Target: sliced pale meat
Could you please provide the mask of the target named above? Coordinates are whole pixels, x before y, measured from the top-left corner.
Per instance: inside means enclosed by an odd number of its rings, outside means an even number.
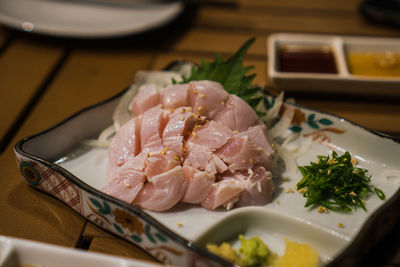
[[[201,145],[200,145],[189,141],[185,143],[185,152],[187,152],[185,155],[183,165],[186,166],[190,166],[199,170],[208,172],[212,174],[221,173],[225,172],[228,168],[228,167],[223,160],[214,154],[213,150]]]
[[[208,163],[212,158],[213,153],[208,149],[200,145],[199,145],[192,143],[186,142],[185,147],[185,151],[187,151],[187,153],[185,156],[183,164],[185,166],[190,166],[197,169],[204,171]]]
[[[134,169],[128,164],[124,164],[117,173],[113,175],[117,175],[111,179],[101,190],[105,193],[115,197],[123,201],[128,203],[132,203],[142,188],[145,180],[145,176],[142,171],[138,171]]]
[[[165,126],[167,118],[164,111],[161,107],[161,104],[151,108],[144,113],[143,114],[140,134],[141,138],[141,150],[145,152],[156,151],[160,151],[162,148],[162,143],[161,134]]]
[[[265,149],[267,153],[272,154],[276,153],[269,143],[267,137],[267,132],[266,128],[264,124],[257,124],[257,125],[250,127],[245,131],[239,133],[238,136],[248,136],[251,142]]]
[[[204,115],[212,119],[217,112],[224,107],[224,101],[228,98],[229,94],[222,86],[222,85],[216,82],[210,81],[204,80],[206,81],[193,81],[189,83],[188,94],[188,104],[193,107],[193,111],[202,115]]]
[[[183,136],[187,135],[187,132],[193,128],[196,122],[196,116],[191,112],[192,108],[190,107],[181,107],[173,110],[169,110],[167,116],[169,117],[168,122],[165,127],[162,134],[163,139],[170,137]]]
[[[151,84],[147,85],[142,85],[138,90],[138,94],[134,97],[129,106],[129,109],[132,113],[134,117],[143,113],[152,107],[156,106],[156,105],[160,104],[160,97],[155,85],[154,84]]]
[[[250,183],[245,190],[240,193],[239,201],[235,204],[236,206],[261,205],[265,205],[271,201],[274,190],[274,186],[271,172],[266,171],[264,167],[257,167],[253,169],[255,170],[251,170],[248,179]]]
[[[185,178],[187,182],[187,188],[181,202],[191,203],[194,204],[201,203],[206,197],[211,189],[213,184],[215,180],[215,175],[205,172],[198,170],[188,166],[184,166],[183,169]]]
[[[213,210],[220,206],[226,204],[236,198],[246,187],[246,183],[235,179],[225,179],[213,184],[211,189],[204,201],[201,202],[201,204],[205,209]]]
[[[116,166],[120,166],[130,159],[134,157],[138,153],[140,149],[139,145],[140,145],[139,135],[140,129],[140,122],[139,117],[135,117],[130,120],[117,130],[116,134],[113,139],[108,150],[109,158],[112,164]]]
[[[148,153],[150,154],[147,159],[146,163],[146,167],[145,174],[148,178],[155,176],[170,170],[176,166],[181,164],[180,156],[178,155],[173,151],[168,150],[168,151],[163,150],[159,153]]]
[[[173,207],[182,197],[186,189],[186,183],[181,165],[176,167],[168,171],[156,176],[152,177],[139,193],[134,202],[136,204],[143,208],[153,211],[164,211],[169,209]]]
[[[216,150],[216,155],[220,157],[224,162],[228,164],[228,167],[231,172],[238,170],[246,170],[255,166],[262,166],[269,170],[272,156],[265,151],[265,149],[250,142],[248,136],[239,136],[241,137],[234,136],[222,147],[217,151]]]
[[[175,84],[161,90],[160,93],[161,102],[164,106],[166,108],[175,108],[187,106],[187,97],[189,84]]]
[[[245,101],[234,95],[229,95],[219,83],[208,81],[194,81],[184,85],[172,85],[157,92],[155,85],[140,86],[137,96],[131,102],[130,109],[135,117],[118,130],[109,148],[109,155],[107,181],[104,191],[127,202],[131,202],[151,211],[162,211],[170,209],[178,202],[197,204],[211,210],[224,205],[228,210],[234,205],[263,205],[271,200],[274,188],[269,170],[274,151],[268,141],[266,129],[255,112]]]
[[[188,138],[188,142],[192,142],[198,145],[203,146],[214,151],[222,146],[231,138],[233,134],[231,130],[223,124],[218,122],[210,121],[204,125],[199,128],[194,130],[194,132],[191,137]]]
[[[259,119],[256,113],[244,100],[239,97],[235,95],[231,95],[235,109],[236,127],[235,131],[236,130],[240,132],[246,130],[251,126],[255,125],[259,120]]]
[[[251,126],[255,125],[259,120],[259,119],[255,111],[243,100],[235,95],[230,95],[223,109],[220,109],[215,116],[214,120],[217,122],[220,122],[224,124],[232,130],[241,132],[247,130]]]

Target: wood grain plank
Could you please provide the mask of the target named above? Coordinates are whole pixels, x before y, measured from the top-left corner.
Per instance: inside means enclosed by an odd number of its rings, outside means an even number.
[[[97,103],[110,97],[120,92],[132,83],[137,70],[147,69],[150,64],[152,57],[151,52],[141,52],[143,51],[131,52],[112,50],[81,49],[71,52],[69,57],[63,68],[54,80],[39,103],[44,108],[34,110],[32,116],[23,127],[29,129],[31,133],[37,132],[51,126],[61,120],[81,109],[87,106]]]
[[[84,239],[91,240],[89,248],[89,251],[103,253],[118,256],[137,259],[156,263],[157,261],[150,255],[137,246],[124,240],[119,238],[104,231],[93,224],[89,222],[85,228],[82,234]]]
[[[151,53],[111,51],[80,50],[72,52],[64,67],[42,97],[13,140],[12,144],[23,137],[45,129],[69,115],[86,106],[95,103],[119,92],[133,80],[133,74],[139,69],[145,69],[149,66],[151,59]],[[2,179],[0,179],[0,207],[2,211],[0,218],[0,234],[33,239],[46,242],[69,246],[74,246],[78,239],[83,228],[84,220],[70,208],[50,197],[31,189],[21,178],[17,167],[11,145],[0,158],[0,166],[2,170]]]
[[[266,33],[285,31],[286,32],[310,32],[317,33],[367,35],[388,36],[398,36],[398,31],[392,28],[375,25],[364,20],[359,14],[355,13],[350,16],[319,16],[313,15],[312,11],[307,12],[300,16],[293,15],[293,10],[286,14],[281,12],[279,14],[259,12],[255,13],[248,10],[241,10],[217,8],[213,7],[202,7],[198,13],[198,18],[195,25],[199,27],[218,28],[228,30],[235,32]]]
[[[275,1],[271,0],[267,1],[253,0],[214,0],[210,2],[215,4],[219,4],[227,6],[245,6],[261,8],[276,7],[300,8],[319,9],[334,10],[349,11],[353,11],[357,10],[358,6],[361,2],[360,0],[345,0],[331,1],[309,0],[305,0],[301,1],[295,0],[285,0]]]
[[[239,33],[235,33],[227,31],[209,29],[195,28],[188,32],[175,42],[170,49],[174,51],[185,52],[189,55],[205,55],[214,56],[216,52],[220,52],[222,54],[232,54],[237,51],[240,46],[247,40],[255,36],[256,40],[250,48],[247,55],[251,57],[256,57],[265,59],[267,51],[266,44],[266,34]]]
[[[0,142],[7,142],[6,137],[7,132],[17,120],[18,116],[36,93],[40,86],[47,78],[49,74],[63,54],[65,49],[63,47],[50,45],[20,38],[12,42],[3,53],[0,57],[0,83],[1,87],[0,94],[0,118],[2,123],[0,125]]]
[[[11,145],[4,154],[0,155],[0,166],[1,170],[0,183],[0,208],[1,212],[0,221],[0,235],[16,237],[65,246],[72,247],[76,244],[84,224],[84,219],[76,214],[73,210],[67,207],[59,201],[32,188],[24,180],[19,172],[18,168],[15,161],[15,156]]]

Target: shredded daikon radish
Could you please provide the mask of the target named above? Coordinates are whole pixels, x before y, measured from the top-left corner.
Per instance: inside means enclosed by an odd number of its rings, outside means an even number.
[[[273,106],[267,110],[266,109],[266,114],[262,117],[261,118],[264,122],[266,125],[266,126],[268,130],[271,126],[271,122],[277,117],[278,117],[279,111],[283,103],[284,93],[282,92],[275,98]],[[265,110],[264,110],[260,110],[258,111],[265,112]],[[264,103],[261,104],[264,106]]]
[[[288,105],[286,105],[286,109],[279,122],[276,123],[268,132],[268,136],[270,140],[274,139],[274,138],[282,135],[289,127],[290,126],[295,113],[295,109],[294,106]]]
[[[278,144],[276,143],[274,143],[274,148],[276,149],[277,155],[281,157],[284,160],[285,164],[285,173],[289,174],[293,174],[297,173],[298,170],[296,160],[292,153],[287,150]]]

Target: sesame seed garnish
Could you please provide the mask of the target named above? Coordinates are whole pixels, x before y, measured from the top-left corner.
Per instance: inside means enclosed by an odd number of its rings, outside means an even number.
[[[188,111],[192,111],[193,110],[192,107],[188,107],[187,109]]]
[[[356,193],[352,191],[352,192],[349,193],[349,195],[353,196],[357,196],[357,194]]]
[[[179,157],[176,155],[174,155],[174,159],[178,161],[180,161]]]
[[[198,94],[198,90],[196,89],[194,89],[193,92],[196,96]]]
[[[279,200],[274,201],[277,202],[275,203],[279,205],[280,204]]]
[[[303,194],[304,193],[307,191],[305,188],[300,188],[302,189],[297,190],[298,192]]]
[[[178,222],[175,224],[179,227],[183,227],[183,224]]]
[[[343,228],[345,226],[341,223],[339,223],[336,225],[340,228]]]
[[[252,166],[253,162],[253,159],[249,159],[249,162]]]
[[[185,113],[186,112],[185,108],[182,108],[180,111],[180,113]]]
[[[238,134],[240,132],[238,130],[234,130],[233,132],[234,134]]]
[[[181,121],[184,121],[185,119],[185,117],[183,115],[181,118]]]
[[[356,158],[353,158],[351,161],[351,162],[353,165],[357,165],[358,162]]]
[[[220,104],[223,106],[225,106],[225,101],[221,101]]]
[[[287,188],[285,191],[285,193],[292,193],[295,191],[291,188]]]
[[[192,135],[194,138],[198,137],[197,133],[193,131],[192,134]]]
[[[161,107],[163,110],[165,106],[162,104]]]
[[[130,188],[132,186],[128,183],[125,183],[125,187]]]
[[[206,95],[204,94],[200,94],[199,97],[204,99],[205,97],[206,99]]]
[[[203,110],[203,106],[199,106],[197,109],[197,111],[201,112],[199,111]]]
[[[328,209],[322,206],[319,206],[317,210],[318,210],[319,213],[328,213],[329,212]]]
[[[174,109],[173,108],[169,108],[169,112],[172,113],[174,112]]]

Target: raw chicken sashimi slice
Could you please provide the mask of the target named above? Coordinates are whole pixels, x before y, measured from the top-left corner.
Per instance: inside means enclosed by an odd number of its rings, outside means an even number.
[[[168,87],[160,91],[160,96],[161,102],[164,106],[164,108],[175,108],[187,106],[187,96],[189,84],[176,84]]]
[[[217,156],[209,149],[203,146],[192,143],[188,146],[188,141],[185,145],[185,151],[188,151],[184,158],[183,166],[190,166],[199,170],[207,172],[211,174],[222,173],[228,169],[227,165]]]
[[[131,111],[133,116],[135,116],[139,115],[143,113],[152,107],[156,106],[156,105],[160,104],[160,99],[159,94],[154,84],[151,84],[147,85],[142,85],[138,90],[138,94],[134,97],[129,106],[129,110]]]
[[[206,172],[200,171],[189,166],[184,166],[183,169],[185,178],[187,182],[187,188],[181,202],[191,203],[195,204],[200,203],[205,199],[211,189],[213,184],[215,180],[215,175]]]
[[[145,176],[143,172],[136,170],[132,168],[129,161],[123,165],[115,175],[101,190],[106,193],[128,203],[132,203],[142,188],[145,180]]]
[[[239,133],[237,136],[248,136],[250,140],[253,144],[257,145],[265,149],[267,153],[272,154],[276,153],[269,143],[267,137],[267,132],[266,128],[264,124],[258,124],[256,125],[248,128],[248,130]]]
[[[264,205],[270,202],[274,191],[274,187],[272,179],[272,175],[270,171],[266,171],[264,167],[257,167],[253,170],[249,170],[250,174],[247,179],[250,183],[245,190],[241,192],[239,199],[235,206],[261,205]]]
[[[159,153],[148,153],[150,154],[147,159],[146,164],[147,168],[146,166],[145,175],[149,178],[155,176],[170,170],[176,166],[181,164],[180,156],[178,156],[175,152],[175,151],[168,150],[168,151],[163,150]]]
[[[255,111],[243,100],[235,95],[230,95],[228,99],[224,108],[219,110],[214,119],[216,122],[220,122],[224,124],[229,128],[234,131],[239,131],[239,132],[247,130],[251,126],[257,123],[259,119]]]
[[[188,138],[188,142],[192,142],[195,144],[200,145],[209,149],[212,151],[221,147],[231,138],[233,134],[231,130],[227,127],[221,123],[211,121],[195,130],[193,134]]]
[[[164,211],[169,209],[173,207],[182,197],[184,193],[186,188],[186,184],[183,171],[181,166],[176,166],[176,167],[168,171],[154,177],[150,178],[148,182],[139,193],[133,204],[136,204],[143,208],[153,211]]]
[[[143,114],[140,134],[141,138],[140,137],[141,145],[141,150],[145,152],[153,152],[162,150],[162,143],[161,134],[167,122],[167,117],[164,111],[161,107],[161,105],[153,107],[148,110]]]
[[[196,116],[191,112],[192,108],[190,107],[181,107],[174,110],[169,110],[168,113],[169,120],[164,129],[162,135],[163,140],[168,137],[185,136],[194,126],[196,122]]]
[[[229,94],[222,86],[222,85],[216,82],[204,80],[205,81],[193,81],[189,83],[188,96],[188,104],[193,107],[193,111],[202,115],[204,115],[212,119],[217,112],[224,107],[225,100],[228,98]]]
[[[246,187],[246,183],[235,179],[225,179],[213,184],[211,189],[205,200],[200,203],[205,208],[213,210],[222,205],[226,204],[236,198]]]
[[[239,137],[235,136],[230,139],[227,143],[216,152],[216,155],[220,157],[224,162],[228,164],[228,167],[231,172],[238,170],[248,170],[249,168],[253,168],[253,166],[262,166],[269,170],[272,156],[265,151],[262,147],[256,145],[249,141],[249,136],[241,136]]]
[[[110,145],[108,152],[109,156],[109,160],[111,161],[112,165],[120,166],[130,159],[134,157],[138,153],[140,149],[139,145],[140,145],[139,135],[140,129],[140,121],[139,117],[135,117],[130,120],[117,130],[116,134],[113,139]]]

